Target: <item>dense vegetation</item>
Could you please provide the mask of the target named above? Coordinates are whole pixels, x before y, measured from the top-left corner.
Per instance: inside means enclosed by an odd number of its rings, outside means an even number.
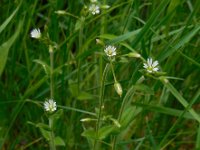
[[[200,149],[200,77],[200,0],[194,0],[80,0],[52,0],[46,1],[34,0],[1,0],[0,5],[0,90],[0,149],[5,150],[41,150],[46,149],[89,150],[186,150]],[[53,108],[48,110],[48,103],[43,104],[52,98],[57,104],[56,112]],[[33,34],[33,29],[39,31]],[[150,63],[151,58],[154,64]]]

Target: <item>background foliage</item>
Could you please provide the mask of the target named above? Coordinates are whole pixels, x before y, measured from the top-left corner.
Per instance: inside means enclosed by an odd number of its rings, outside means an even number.
[[[58,48],[54,53],[54,98],[58,105],[58,109],[63,109],[63,113],[55,124],[55,133],[63,139],[65,146],[59,146],[58,149],[85,150],[92,149],[91,135],[84,131],[95,127],[95,122],[79,122],[83,118],[95,118],[99,102],[103,71],[108,61],[101,45],[96,44],[96,38],[101,39],[105,43],[117,46],[117,55],[113,64],[116,76],[123,89],[123,97],[119,97],[113,87],[114,81],[110,67],[105,80],[104,106],[103,115],[117,119],[123,98],[128,101],[122,116],[121,129],[117,131],[103,132],[103,137],[99,149],[111,149],[110,145],[114,136],[117,136],[117,148],[121,150],[131,149],[160,149],[181,150],[200,149],[200,139],[199,114],[195,117],[195,113],[199,113],[200,89],[200,54],[199,50],[200,42],[200,0],[126,0],[102,0],[101,4],[110,5],[109,9],[102,9],[99,15],[86,14],[85,6],[89,6],[90,1],[85,0],[75,1],[71,0],[67,1],[52,0],[46,1],[33,0],[19,1],[1,0],[0,5],[0,76],[0,145],[1,149],[48,149],[48,142],[38,128],[30,123],[46,123],[47,121],[42,104],[44,100],[50,98],[49,78],[44,69],[43,64],[49,65],[49,56],[48,47],[37,40],[30,38],[30,31],[34,28],[40,28],[43,34],[49,34],[49,38],[58,44]],[[169,83],[161,82],[157,76],[155,80],[141,71],[143,65],[140,59],[125,56],[125,54],[137,51],[144,59],[151,57],[159,61],[161,70],[167,73]],[[109,119],[101,126],[114,124]],[[57,10],[64,10],[65,14],[57,14]],[[141,81],[142,76],[146,77]],[[193,114],[191,107],[195,111]]]

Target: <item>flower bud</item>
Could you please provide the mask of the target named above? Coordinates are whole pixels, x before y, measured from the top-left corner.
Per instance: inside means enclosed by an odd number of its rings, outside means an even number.
[[[131,57],[140,58],[141,56],[139,53],[135,52],[131,52],[126,55],[129,57]]]
[[[88,122],[96,120],[97,119],[88,118],[84,118],[79,121],[84,122]]]
[[[119,82],[115,82],[114,86],[115,90],[120,97],[121,97],[121,96],[123,92],[122,88]]]
[[[49,53],[52,53],[53,52],[53,48],[50,44],[49,46]]]
[[[96,44],[98,44],[104,46],[104,42],[99,39],[96,39]]]
[[[54,12],[57,14],[60,15],[66,15],[66,11],[62,10],[58,10]]]
[[[110,8],[110,6],[108,5],[102,5],[101,8],[106,9]]]

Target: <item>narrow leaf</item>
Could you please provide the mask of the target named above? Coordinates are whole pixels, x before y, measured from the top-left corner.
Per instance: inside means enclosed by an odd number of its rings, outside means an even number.
[[[65,146],[65,142],[64,141],[61,137],[55,137],[54,141],[55,145],[60,146]]]
[[[14,11],[4,22],[0,27],[0,34],[2,32],[12,19],[19,9],[19,8],[21,4],[19,5],[18,6]]]
[[[6,64],[7,59],[10,47],[11,47],[18,36],[22,27],[22,23],[23,25],[22,20],[19,24],[15,33],[11,38],[0,46],[0,76],[1,76],[3,71]]]
[[[188,103],[180,94],[168,80],[166,81],[165,79],[161,78],[160,78],[162,82],[168,89],[177,99],[185,108],[187,108],[189,104]],[[200,123],[200,116],[193,110],[195,109],[189,108],[188,110],[193,117]]]
[[[158,60],[161,61],[162,61],[171,55],[175,52],[180,48],[190,41],[191,38],[197,34],[200,29],[200,26],[197,26],[187,34],[184,36],[177,42],[172,46],[163,51],[158,57]]]

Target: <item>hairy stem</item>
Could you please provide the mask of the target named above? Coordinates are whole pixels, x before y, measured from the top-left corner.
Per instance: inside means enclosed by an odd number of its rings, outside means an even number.
[[[110,64],[106,64],[106,66],[104,70],[101,82],[100,94],[99,103],[99,109],[97,121],[96,126],[96,136],[93,147],[93,150],[96,150],[97,148],[97,142],[98,134],[101,122],[100,124],[102,110],[102,108],[104,101],[104,95],[105,83],[105,79],[108,71],[109,65]]]

